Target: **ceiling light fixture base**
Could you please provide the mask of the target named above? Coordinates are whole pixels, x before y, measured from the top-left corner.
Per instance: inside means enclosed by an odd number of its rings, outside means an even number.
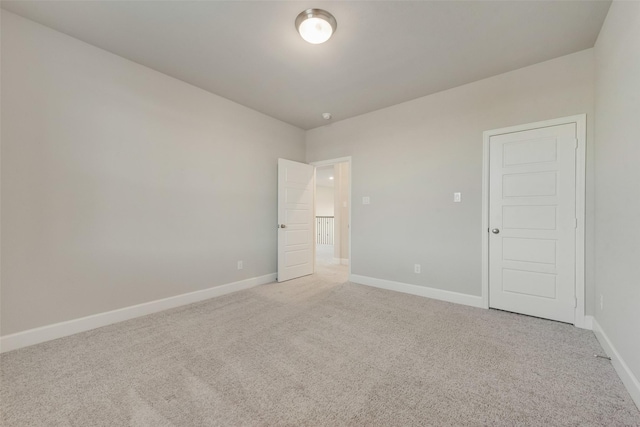
[[[312,44],[318,44],[326,42],[333,34],[337,28],[337,21],[330,13],[324,10],[311,8],[305,10],[298,15],[295,21],[295,27],[304,40]]]

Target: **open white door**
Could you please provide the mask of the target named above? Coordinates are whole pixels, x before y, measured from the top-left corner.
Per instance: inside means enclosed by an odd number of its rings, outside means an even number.
[[[489,142],[490,155],[489,236],[489,298],[491,307],[574,324],[576,305],[576,229],[577,225],[576,204],[576,152],[578,142],[575,122],[561,125],[535,128],[491,136]]]
[[[277,278],[278,282],[284,281],[311,274],[314,270],[314,207],[315,167],[310,165],[283,159],[278,159],[278,267]]]

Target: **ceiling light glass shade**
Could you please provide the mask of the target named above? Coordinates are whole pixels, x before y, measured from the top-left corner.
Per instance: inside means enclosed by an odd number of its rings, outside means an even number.
[[[323,43],[329,39],[335,31],[337,27],[337,23],[334,17],[329,13],[320,9],[307,9],[299,14],[295,22],[296,27],[299,33],[304,40],[310,43],[315,44]]]

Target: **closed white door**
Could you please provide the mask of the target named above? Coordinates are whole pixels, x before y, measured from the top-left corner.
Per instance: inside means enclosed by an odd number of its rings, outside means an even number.
[[[278,159],[278,265],[277,280],[280,282],[307,275],[312,274],[314,269],[314,206],[315,168],[310,165],[283,159]]]
[[[489,143],[490,154],[489,235],[489,301],[491,307],[574,324],[576,301],[575,285],[576,208],[576,164],[577,132],[575,123],[564,124],[492,136]]]

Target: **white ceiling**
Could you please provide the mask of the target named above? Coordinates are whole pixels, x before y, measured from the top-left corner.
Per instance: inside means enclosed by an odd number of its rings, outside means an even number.
[[[588,48],[593,46],[610,5],[610,1],[337,1],[66,1],[48,0],[44,1],[2,1],[3,8],[149,67],[304,129],[308,129],[326,124],[320,115],[324,112],[332,112],[333,122]],[[332,12],[339,25],[333,37],[324,45],[311,45],[301,40],[294,27],[294,21],[299,12],[310,7],[320,7]]]

